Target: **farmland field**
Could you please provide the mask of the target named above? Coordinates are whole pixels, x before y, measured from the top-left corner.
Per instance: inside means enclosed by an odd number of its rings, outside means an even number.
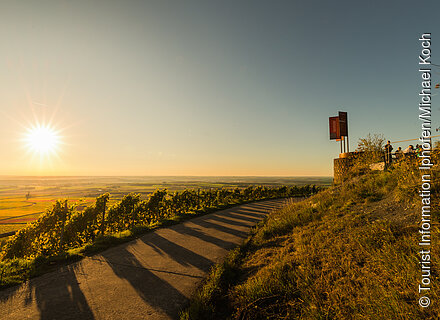
[[[106,192],[110,193],[110,204],[119,200],[125,195],[132,192],[141,194],[142,199],[158,188],[166,188],[170,191],[177,191],[187,189],[193,189],[220,188],[224,187],[233,188],[237,187],[241,188],[251,185],[265,185],[269,186],[314,184],[319,185],[330,185],[332,180],[330,177],[185,177],[181,176],[177,177],[166,176],[162,177],[157,176],[153,177],[22,177],[2,176],[0,180],[0,234],[22,228],[25,224],[33,221],[58,199],[67,199],[71,202],[78,202],[81,209],[94,202],[96,197]]]

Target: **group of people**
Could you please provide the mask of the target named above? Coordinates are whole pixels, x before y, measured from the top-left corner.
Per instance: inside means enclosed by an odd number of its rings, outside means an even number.
[[[415,145],[417,146],[409,145],[406,149],[402,150],[400,146],[394,153],[396,161],[397,160],[402,159],[404,155],[409,155],[414,154],[418,156],[421,155],[422,151],[422,146],[418,144]],[[385,150],[385,161],[386,165],[391,163],[393,158],[392,156],[392,152],[393,148],[389,140],[387,143],[384,148]]]

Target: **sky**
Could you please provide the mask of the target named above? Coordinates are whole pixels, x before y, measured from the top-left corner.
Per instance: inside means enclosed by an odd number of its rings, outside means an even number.
[[[421,132],[418,107],[421,84],[418,60],[421,51],[420,34],[432,32],[432,62],[440,64],[440,38],[437,34],[440,5],[438,1],[192,1],[5,1],[0,1],[0,175],[194,175],[299,176],[332,176],[333,158],[337,158],[340,150],[338,143],[329,139],[328,117],[336,115],[339,110],[348,112],[350,149],[355,150],[358,140],[369,133],[382,134],[391,141],[418,138]],[[38,124],[57,132],[59,141],[55,152],[41,156],[29,143],[29,131]],[[438,109],[434,89],[432,125],[438,127]],[[440,68],[433,67],[434,83],[440,82]]]

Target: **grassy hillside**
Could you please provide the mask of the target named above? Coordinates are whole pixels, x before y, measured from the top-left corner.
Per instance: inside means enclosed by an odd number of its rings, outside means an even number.
[[[215,266],[204,284],[196,294],[187,310],[181,314],[181,319],[407,319],[438,319],[440,298],[438,285],[440,253],[438,249],[439,230],[438,225],[439,209],[438,200],[432,203],[432,218],[431,275],[432,287],[428,295],[432,302],[431,306],[423,309],[418,304],[418,286],[421,281],[419,222],[421,218],[421,202],[418,192],[421,182],[420,172],[417,168],[417,158],[401,161],[385,172],[368,172],[365,165],[355,167],[349,179],[341,185],[332,187],[300,203],[292,204],[272,214],[256,228],[247,243],[231,253],[223,264]],[[439,187],[434,179],[431,192],[434,201],[438,197]],[[437,176],[436,171],[432,170],[433,177]]]

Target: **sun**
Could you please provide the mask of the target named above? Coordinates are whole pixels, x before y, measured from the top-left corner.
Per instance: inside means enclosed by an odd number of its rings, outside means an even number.
[[[58,132],[53,128],[47,125],[41,125],[39,124],[28,129],[25,136],[25,143],[29,150],[40,155],[47,155],[56,152],[59,146],[60,142],[60,136]]]

